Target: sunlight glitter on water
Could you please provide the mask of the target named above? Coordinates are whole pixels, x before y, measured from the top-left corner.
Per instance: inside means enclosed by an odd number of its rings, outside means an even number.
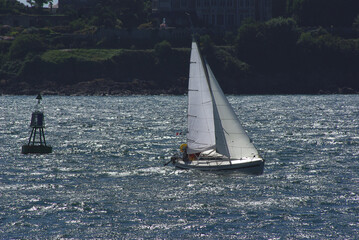
[[[185,140],[186,118],[186,96],[70,97],[44,96],[46,127],[45,131],[47,142],[53,146],[54,152],[48,155],[20,155],[21,147],[28,139],[30,117],[35,97],[0,96],[0,134],[2,135],[0,149],[0,238],[77,238],[136,239],[140,238],[181,239],[288,239],[310,238],[315,239],[355,239],[359,234],[358,226],[359,132],[359,96],[332,95],[328,96],[228,96],[248,133],[266,160],[264,175],[251,176],[235,173],[209,173],[194,171],[182,171],[163,165]]]

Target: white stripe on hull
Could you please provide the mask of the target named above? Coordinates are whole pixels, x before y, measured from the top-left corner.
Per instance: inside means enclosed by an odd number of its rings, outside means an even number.
[[[174,164],[176,167],[184,169],[195,169],[208,171],[229,170],[242,170],[240,171],[256,174],[262,174],[264,166],[264,160],[260,158],[254,158],[252,159],[234,159],[230,160],[224,159],[220,160],[206,159],[197,160],[185,162],[181,159],[177,159]]]

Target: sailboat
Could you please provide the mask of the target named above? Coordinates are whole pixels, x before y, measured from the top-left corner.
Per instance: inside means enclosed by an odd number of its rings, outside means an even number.
[[[225,96],[216,79],[208,63],[201,55],[196,41],[192,40],[188,93],[188,124],[187,143],[181,145],[182,156],[178,155],[173,156],[170,161],[175,167],[185,169],[214,170],[227,170],[240,169],[247,173],[262,174],[264,167],[264,160],[260,155],[241,125],[233,109]]]

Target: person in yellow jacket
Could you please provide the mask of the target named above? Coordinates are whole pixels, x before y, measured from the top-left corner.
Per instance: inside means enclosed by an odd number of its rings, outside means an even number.
[[[184,162],[189,161],[188,155],[187,152],[187,144],[183,143],[185,144],[181,144],[180,147],[180,151],[183,153],[182,158]]]
[[[180,149],[180,150],[183,154],[182,158],[184,162],[189,161],[197,160],[200,154],[201,153],[188,154],[187,151],[187,144],[181,144]]]

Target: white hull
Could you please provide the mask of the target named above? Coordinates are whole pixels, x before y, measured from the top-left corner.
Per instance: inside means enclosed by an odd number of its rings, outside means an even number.
[[[172,160],[175,167],[183,169],[196,169],[206,171],[232,170],[239,170],[242,172],[250,174],[262,174],[264,167],[264,160],[260,158],[233,159],[230,160],[226,159],[204,159],[189,161],[184,161],[180,158]]]

